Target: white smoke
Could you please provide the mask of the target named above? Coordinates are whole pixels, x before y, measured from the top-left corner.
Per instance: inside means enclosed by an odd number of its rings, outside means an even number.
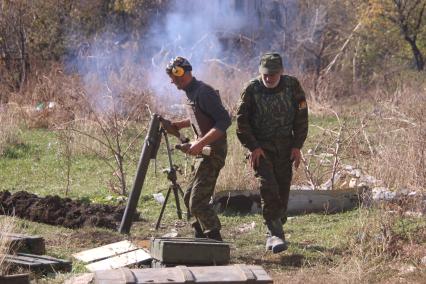
[[[192,65],[194,75],[202,80],[208,77],[206,65],[219,64],[224,68],[238,71],[242,68],[248,68],[253,71],[254,77],[260,54],[266,51],[275,50],[283,53],[285,59],[287,55],[283,52],[287,48],[291,21],[295,16],[295,10],[297,6],[297,0],[281,1],[268,0],[262,1],[240,0],[190,0],[182,1],[177,0],[168,2],[169,6],[167,15],[153,17],[148,32],[139,37],[134,37],[134,33],[124,34],[109,32],[91,39],[88,46],[83,46],[77,59],[73,64],[78,67],[79,72],[86,84],[91,84],[94,73],[105,82],[105,86],[97,91],[113,95],[117,91],[107,87],[112,74],[128,81],[132,81],[128,83],[135,88],[141,88],[140,93],[148,90],[155,95],[158,104],[172,104],[180,101],[182,97],[182,92],[177,90],[171,83],[165,71],[165,67],[168,61],[177,56],[186,57]],[[131,63],[133,78],[122,78],[122,73]],[[238,47],[245,44],[250,46],[251,53],[243,53]],[[112,26],[109,30],[115,30]]]

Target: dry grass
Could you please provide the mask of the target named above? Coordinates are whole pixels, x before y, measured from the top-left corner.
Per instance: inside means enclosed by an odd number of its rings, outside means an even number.
[[[5,255],[11,252],[12,248],[10,243],[10,239],[5,237],[5,234],[14,233],[16,233],[16,227],[17,227],[15,219],[12,217],[6,217],[0,219],[0,226],[1,230],[0,239],[0,275],[6,275],[9,271],[9,266],[4,262],[5,258]]]
[[[425,166],[426,154],[425,150],[426,146],[426,101],[425,94],[426,88],[421,91],[409,88],[400,88],[393,93],[391,98],[383,96],[378,99],[376,108],[371,116],[371,128],[374,132],[371,133],[375,146],[376,153],[371,160],[371,172],[379,178],[383,180],[389,186],[396,189],[407,188],[425,192],[426,176]]]
[[[426,250],[425,244],[426,238],[426,232],[421,229],[422,222],[418,223],[414,220],[418,230],[406,230],[410,224],[410,220],[385,208],[379,210],[360,210],[358,221],[348,233],[350,237],[347,252],[337,266],[331,269],[333,275],[338,276],[344,283],[400,283],[397,279],[396,275],[408,282],[403,283],[421,283],[426,271],[420,263],[421,258],[425,256]]]
[[[256,76],[256,74],[252,74],[244,70],[237,69],[237,66],[225,66],[218,61],[211,61],[206,67],[203,71],[203,75],[201,78],[203,81],[211,85],[215,89],[219,90],[222,102],[231,114],[233,116],[236,114],[238,102],[241,92],[243,89],[245,84],[252,78]]]
[[[3,154],[7,147],[21,143],[20,132],[22,117],[19,106],[15,104],[7,104],[9,105],[0,106],[0,156]]]
[[[257,188],[257,183],[253,171],[250,167],[245,158],[247,151],[236,138],[233,133],[229,133],[228,144],[228,153],[224,167],[221,171],[217,183],[216,191],[229,190],[249,190]]]

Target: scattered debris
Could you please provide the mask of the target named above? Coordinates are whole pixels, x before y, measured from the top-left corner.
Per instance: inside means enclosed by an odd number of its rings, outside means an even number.
[[[406,217],[418,218],[421,218],[425,215],[421,212],[407,211],[402,214]]]
[[[341,170],[337,171],[334,176],[333,180],[329,179],[325,182],[319,186],[319,189],[324,190],[330,190],[334,183],[334,188],[341,189],[348,189],[365,188],[371,188],[379,186],[382,186],[382,182],[374,177],[367,174],[363,173],[361,169],[354,167],[350,165],[343,165]]]
[[[396,196],[396,193],[392,191],[391,192],[388,188],[382,187],[377,187],[372,189],[372,199],[376,201],[389,201],[393,200]]]
[[[414,265],[410,265],[406,264],[408,265],[404,265],[399,268],[400,273],[398,274],[400,275],[404,275],[408,274],[413,273],[417,270],[415,266]]]
[[[426,256],[424,256],[421,260],[421,264],[425,266],[426,266]]]
[[[164,238],[173,238],[178,237],[178,233],[176,229],[172,228],[171,230],[172,231],[161,236]]]
[[[253,222],[249,224],[243,224],[236,230],[241,233],[245,233],[251,231],[255,228],[256,224],[253,220]]]
[[[164,205],[165,199],[164,195],[160,192],[161,193],[153,193],[153,196],[156,201],[160,204],[162,205],[163,203]]]

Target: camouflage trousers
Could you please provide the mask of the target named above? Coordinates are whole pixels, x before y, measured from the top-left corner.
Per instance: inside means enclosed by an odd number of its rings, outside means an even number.
[[[290,161],[291,149],[291,140],[287,141],[280,141],[280,143],[265,143],[261,146],[265,153],[266,158],[261,157],[257,168],[255,168],[255,175],[258,181],[259,185],[262,202],[262,213],[265,221],[271,221],[277,219],[281,219],[283,224],[286,222],[287,216],[287,208],[289,197],[291,180],[292,178],[292,162]]]
[[[184,202],[192,216],[194,216],[201,226],[204,233],[208,233],[213,230],[221,230],[221,223],[213,207],[210,203],[211,198],[214,192],[214,190],[219,173],[224,164],[225,158],[216,155],[212,157],[196,157],[195,169],[189,186],[184,195]]]

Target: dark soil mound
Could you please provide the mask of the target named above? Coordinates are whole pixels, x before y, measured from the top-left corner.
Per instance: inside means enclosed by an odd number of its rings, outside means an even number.
[[[111,229],[116,229],[123,215],[125,207],[99,204],[92,204],[73,200],[69,198],[61,198],[58,196],[47,196],[43,198],[33,194],[24,191],[20,191],[12,194],[8,191],[0,192],[0,215],[11,215],[37,222],[54,225],[58,225],[70,228],[76,228],[86,226],[90,226],[103,227]]]

